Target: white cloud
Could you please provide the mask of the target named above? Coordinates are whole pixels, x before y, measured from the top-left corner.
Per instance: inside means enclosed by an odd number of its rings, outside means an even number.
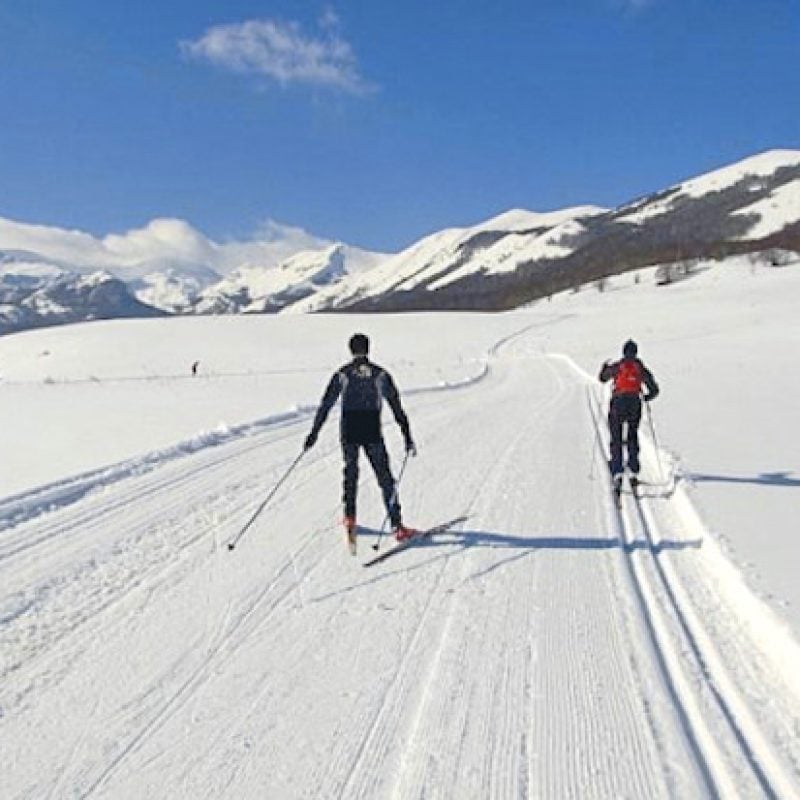
[[[229,241],[218,246],[217,270],[225,273],[245,265],[276,265],[299,252],[324,249],[333,243],[329,240],[319,238],[298,227],[281,224],[273,220],[267,220],[255,233],[251,239],[244,241]]]
[[[333,242],[312,235],[301,228],[284,225],[268,219],[249,239],[215,242],[183,220],[168,218],[154,219],[146,225],[120,234],[110,234],[100,238],[80,231],[22,223],[0,218],[0,250],[26,251],[67,268],[83,270],[107,269],[121,277],[128,279],[152,271],[178,265],[209,267],[222,274],[246,264],[266,266],[275,266],[293,254],[306,250],[320,250]]]
[[[299,83],[326,86],[356,94],[364,94],[374,89],[361,76],[353,47],[340,35],[340,21],[332,9],[327,9],[319,19],[320,36],[305,35],[298,23],[264,19],[215,26],[208,29],[200,39],[180,42],[181,49],[185,55],[237,72],[266,76],[282,84]]]
[[[30,251],[56,261],[63,261],[81,267],[99,265],[104,255],[102,243],[89,234],[80,231],[22,223],[0,218],[0,250],[11,250]]]
[[[103,248],[118,264],[129,265],[150,261],[166,254],[177,260],[201,263],[207,263],[216,260],[216,245],[183,220],[163,218],[153,220],[142,228],[129,231],[124,234],[110,234],[102,239]]]

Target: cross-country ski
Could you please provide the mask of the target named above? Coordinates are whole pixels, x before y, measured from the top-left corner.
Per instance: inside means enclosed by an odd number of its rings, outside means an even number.
[[[382,562],[393,556],[419,544],[438,534],[444,533],[449,531],[465,522],[469,518],[466,516],[460,516],[446,522],[438,524],[428,528],[413,532],[413,534],[397,542],[381,552],[380,554],[364,562],[363,567],[369,567]]]

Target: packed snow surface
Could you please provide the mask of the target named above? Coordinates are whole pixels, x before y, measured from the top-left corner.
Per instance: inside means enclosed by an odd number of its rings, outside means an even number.
[[[652,271],[616,278],[603,294],[591,288],[507,314],[233,317],[107,322],[35,331],[0,338],[0,487],[0,798],[604,798],[797,797],[800,792],[800,590],[796,579],[800,435],[795,414],[800,387],[797,265],[771,270],[741,261],[706,266],[690,280],[656,288]],[[359,554],[349,556],[339,527],[341,462],[334,414],[315,447],[296,462],[314,407],[332,370],[346,359],[346,339],[357,329],[372,335],[374,359],[391,370],[401,388],[420,454],[408,462],[400,491],[406,522],[424,527],[451,521],[450,528],[365,570],[384,515],[374,478],[363,464],[359,500]],[[643,498],[612,504],[605,466],[607,393],[594,376],[632,335],[663,389],[643,423]],[[401,437],[387,412],[385,434],[396,471],[402,460]],[[232,552],[228,548],[272,488],[286,480]]]

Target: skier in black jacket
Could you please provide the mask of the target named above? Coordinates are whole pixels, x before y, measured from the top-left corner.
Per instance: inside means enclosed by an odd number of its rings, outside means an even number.
[[[415,531],[403,525],[400,505],[381,429],[380,414],[383,399],[387,401],[402,432],[407,453],[416,455],[416,450],[411,434],[408,420],[402,407],[398,391],[390,374],[384,369],[368,360],[369,340],[365,334],[355,334],[350,338],[349,347],[354,359],[336,371],[329,382],[317,411],[311,431],[305,441],[305,450],[312,448],[331,409],[341,394],[342,402],[340,436],[344,460],[344,484],[343,489],[344,523],[352,550],[354,549],[356,520],[356,501],[359,451],[363,447],[378,480],[396,539],[403,540],[413,535]]]
[[[637,356],[638,346],[633,340],[628,340],[623,347],[623,358],[614,362],[605,361],[600,371],[599,378],[601,382],[613,381],[612,397],[609,409],[608,420],[610,432],[610,460],[609,465],[616,490],[620,488],[623,471],[623,426],[628,426],[626,439],[628,460],[627,465],[632,474],[631,485],[635,488],[638,484],[638,474],[640,470],[639,453],[638,428],[641,417],[641,398],[646,402],[654,399],[659,393],[659,388],[651,372]],[[647,394],[642,394],[642,384],[647,388]]]

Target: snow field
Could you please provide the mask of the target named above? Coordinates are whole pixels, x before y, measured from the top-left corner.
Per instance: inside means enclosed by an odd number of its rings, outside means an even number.
[[[404,388],[446,387],[480,376],[487,348],[518,325],[510,316],[466,315],[455,326],[442,325],[443,318],[410,315],[406,317],[247,317],[177,318],[148,325],[139,320],[103,322],[26,332],[0,340],[0,417],[15,424],[0,426],[0,450],[17,454],[13,461],[0,460],[0,490],[4,497],[131,460],[159,460],[164,452],[191,448],[204,441],[225,439],[231,432],[315,408],[330,373],[347,359],[347,338],[358,329],[372,335],[375,358],[390,369]],[[418,346],[409,350],[402,331],[411,325],[424,351],[432,341],[438,345],[428,358],[417,358]],[[193,379],[190,368],[195,359],[200,361],[199,376]]]
[[[716,439],[681,395],[686,358],[670,357],[676,328],[711,365],[704,397],[728,399],[716,412],[720,424],[749,421],[761,412],[749,387],[730,394],[727,373],[765,347],[781,365],[796,329],[785,309],[794,279],[791,271],[752,276],[750,306],[736,301],[745,270],[719,276],[710,271],[665,296],[647,285],[561,298],[516,314],[378,318],[293,318],[229,322],[201,340],[231,368],[275,369],[269,398],[257,398],[220,376],[218,404],[188,410],[194,383],[184,378],[187,404],[165,404],[138,452],[124,439],[77,456],[66,455],[57,474],[34,464],[13,495],[0,501],[0,737],[6,768],[0,774],[0,795],[4,797],[237,798],[795,797],[800,783],[798,656],[786,608],[755,594],[729,556],[757,544],[745,514],[718,539],[715,488],[756,498],[762,491],[791,493],[791,471],[784,484],[660,481],[658,461],[691,475],[697,453],[710,460],[764,453]],[[408,523],[425,526],[464,515],[464,523],[372,568],[362,569],[384,513],[368,466],[362,464],[359,556],[348,556],[340,527],[340,460],[334,418],[233,554],[225,547],[296,457],[309,423],[305,406],[314,404],[351,331],[367,326],[402,388],[420,455],[409,464],[400,494]],[[664,391],[653,407],[662,449],[657,457],[646,425],[642,510],[627,496],[620,514],[610,501],[604,458],[603,396],[592,379],[601,360],[635,331]],[[73,364],[60,361],[59,380],[72,381],[86,361],[101,380],[85,384],[87,399],[103,392],[126,348],[151,337],[166,342],[152,368],[162,381],[186,327],[133,330],[119,325],[80,326],[64,333],[77,337]],[[56,355],[57,331],[0,341],[3,374],[21,394],[43,388],[26,359],[44,344]],[[130,380],[126,406],[132,428],[146,428],[134,412],[158,381]],[[774,539],[792,532],[790,507],[778,502],[767,513]],[[57,408],[33,425],[16,407],[14,416],[39,448]],[[787,466],[792,429],[785,424],[765,455]],[[200,430],[214,431],[208,413],[227,416],[217,436],[192,438],[189,427],[205,414]],[[94,403],[74,424],[105,426],[105,409]],[[387,414],[387,441],[397,467],[401,438]],[[764,581],[780,583],[783,571],[764,556]],[[256,361],[267,335],[274,344],[269,363]],[[724,345],[732,339],[740,349],[726,359]],[[73,384],[50,384],[54,398]]]

